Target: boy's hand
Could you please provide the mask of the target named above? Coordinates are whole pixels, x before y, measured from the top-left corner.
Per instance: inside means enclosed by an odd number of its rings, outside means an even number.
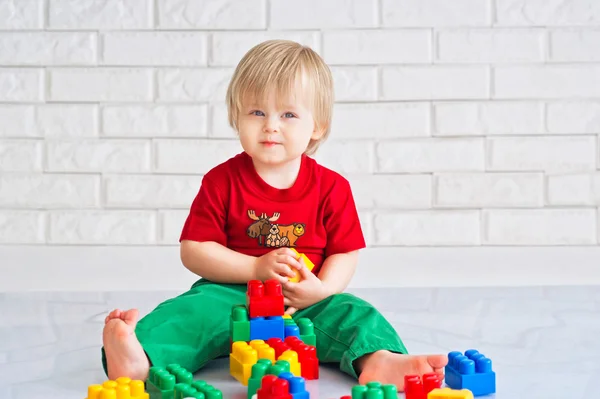
[[[256,258],[254,265],[254,271],[255,279],[263,281],[270,279],[277,279],[282,284],[287,282],[289,278],[293,278],[295,274],[292,268],[297,269],[301,268],[300,262],[295,259],[295,254],[291,249],[282,247],[274,250],[262,256]]]
[[[291,315],[300,309],[306,308],[324,299],[330,295],[326,287],[320,279],[307,268],[302,259],[299,260],[300,266],[299,270],[301,281],[297,283],[287,281],[282,283],[282,287],[284,298],[284,305],[289,306],[284,313]]]

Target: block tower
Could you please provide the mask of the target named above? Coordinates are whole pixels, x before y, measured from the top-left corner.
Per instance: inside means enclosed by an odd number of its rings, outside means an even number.
[[[284,380],[273,385],[294,388],[289,392],[291,398],[307,398],[304,388],[304,380],[318,379],[319,367],[316,351],[316,340],[313,323],[307,318],[300,318],[297,323],[289,316],[284,314],[284,300],[281,284],[274,279],[264,281],[252,280],[247,284],[246,303],[232,306],[230,321],[230,340],[231,344],[230,361],[230,374],[248,388],[248,399],[260,392],[259,396],[268,391],[266,383],[269,387],[274,384],[273,378]]]

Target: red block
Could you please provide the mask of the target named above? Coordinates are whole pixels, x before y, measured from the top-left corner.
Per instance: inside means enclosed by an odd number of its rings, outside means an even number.
[[[287,350],[293,349],[292,348],[279,338],[271,338],[266,341],[266,342],[269,346],[275,350],[275,357],[277,358],[283,353]]]
[[[439,374],[433,373],[428,373],[423,375],[423,378],[417,375],[406,375],[404,379],[405,383],[404,392],[405,390],[405,399],[426,399],[429,392],[436,388],[441,388],[442,382],[442,378]]]
[[[267,375],[263,377],[261,383],[261,387],[257,391],[257,399],[293,399],[292,395],[289,392],[289,385],[288,381],[282,378],[279,378],[273,375]]]
[[[303,342],[297,336],[290,336],[285,339],[285,343],[293,350],[297,352],[299,361],[301,364],[301,376],[307,380],[319,379],[319,363],[316,352],[316,347],[308,345]]]
[[[284,297],[283,297],[281,284],[275,279],[265,280],[264,284],[259,280],[252,280],[248,282],[247,289],[247,304],[249,312],[249,317],[283,316],[284,312]]]

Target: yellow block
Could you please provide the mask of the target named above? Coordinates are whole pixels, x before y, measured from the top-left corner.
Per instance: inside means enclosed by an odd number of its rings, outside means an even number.
[[[309,271],[313,271],[314,265],[306,255],[302,253],[298,253],[294,248],[289,248],[297,255],[296,259],[298,259],[302,258]],[[296,275],[292,278],[288,280],[291,282],[299,282],[300,280],[300,275],[298,271],[294,270]]]
[[[473,395],[471,391],[467,389],[455,390],[445,387],[447,388],[436,388],[429,392],[427,399],[474,399]]]
[[[275,349],[271,347],[263,340],[250,340],[250,346],[257,351],[257,359],[269,359],[273,364],[275,361]]]
[[[86,399],[149,399],[149,394],[144,391],[144,382],[140,380],[132,380],[126,377],[120,377],[114,381],[112,380],[105,381],[102,385],[96,384],[88,386],[88,394]]]
[[[281,354],[277,360],[284,360],[289,362],[290,366],[290,372],[295,376],[301,377],[301,364],[299,363],[298,356],[297,352],[293,350],[287,350]]]
[[[230,374],[246,387],[251,374],[251,369],[258,359],[258,351],[244,341],[237,341],[233,343],[232,352],[230,355]]]

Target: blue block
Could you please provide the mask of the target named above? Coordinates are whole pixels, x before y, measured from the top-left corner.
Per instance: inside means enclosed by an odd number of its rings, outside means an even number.
[[[296,325],[286,325],[284,331],[285,338],[289,337],[290,336],[295,336],[299,338],[300,338],[300,331],[298,326]]]
[[[269,317],[262,317],[250,318],[250,340],[267,340],[270,338],[279,338],[284,340],[284,319],[280,316],[273,316]]]
[[[289,393],[291,394],[293,399],[309,399],[310,397],[309,392],[306,391],[305,386],[305,379],[302,377],[295,376],[290,372],[284,372],[277,377],[287,380],[289,385]]]
[[[495,373],[492,369],[492,361],[474,349],[466,350],[464,355],[460,352],[456,351],[450,352],[448,356],[448,364],[445,368],[445,379],[446,385],[453,389],[467,389],[471,391],[474,396],[480,396],[495,393],[496,385]]]

